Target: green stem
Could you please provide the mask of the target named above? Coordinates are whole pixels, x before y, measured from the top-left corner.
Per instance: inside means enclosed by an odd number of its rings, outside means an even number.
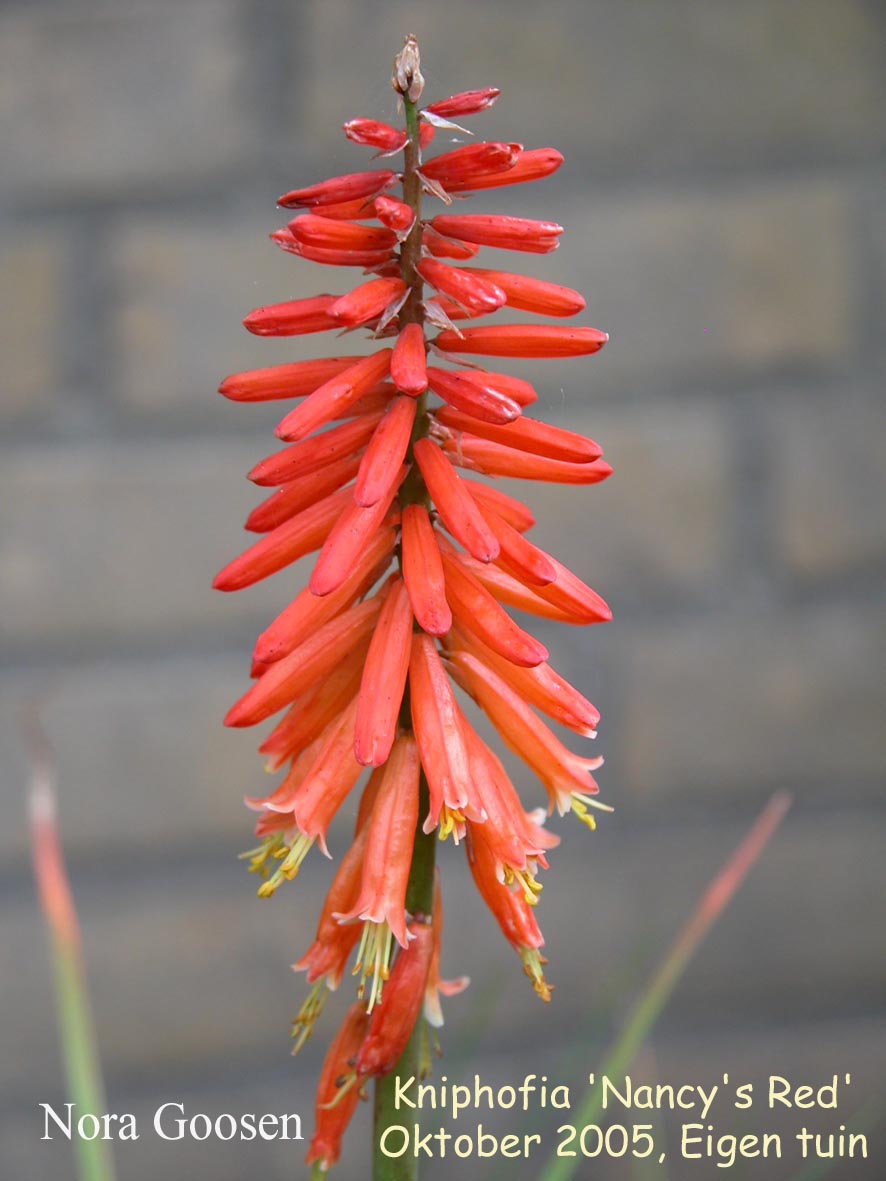
[[[386,1128],[404,1122],[395,1102],[398,1079],[419,1079],[425,1033],[424,1021],[420,1015],[403,1053],[391,1072],[375,1083],[373,1122],[373,1181],[417,1181],[418,1160],[406,1153],[397,1158],[386,1157],[381,1150],[381,1142]],[[415,222],[400,251],[401,276],[409,289],[409,295],[400,313],[400,325],[423,322],[423,284],[417,269],[421,257],[422,229],[420,220],[421,204],[421,179],[417,171],[419,163],[419,124],[417,106],[404,95],[408,140],[404,152],[403,198],[415,212]],[[429,807],[428,785],[422,773],[420,784],[419,813],[406,896],[406,909],[413,915],[431,915],[433,909],[436,832],[426,833],[421,829]],[[427,491],[417,465],[413,466],[399,493],[400,504],[428,503]],[[426,393],[418,401],[416,418],[407,461],[411,461],[412,444],[427,433]],[[400,716],[403,728],[411,728],[408,684]]]

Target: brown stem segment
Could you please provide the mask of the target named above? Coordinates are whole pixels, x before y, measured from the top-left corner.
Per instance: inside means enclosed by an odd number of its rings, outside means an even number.
[[[375,1083],[373,1126],[373,1181],[417,1181],[418,1160],[407,1152],[391,1158],[383,1150],[387,1128],[404,1123],[395,1103],[398,1080],[419,1079],[425,1030],[423,1019],[420,1015],[404,1051],[394,1069]],[[404,95],[408,140],[404,150],[403,200],[415,211],[415,222],[402,246],[400,255],[401,275],[410,292],[400,314],[400,325],[423,322],[423,284],[417,268],[421,258],[422,237],[421,214],[421,178],[419,174],[419,122],[416,104]],[[420,782],[419,814],[406,897],[406,908],[410,913],[431,916],[433,909],[436,832],[425,833],[421,826],[429,808],[428,787],[423,773]],[[399,493],[400,504],[427,503],[427,491],[417,465],[413,465]],[[406,461],[412,462],[412,444],[427,433],[426,393],[418,399],[416,421]],[[408,684],[401,712],[401,725],[411,728]],[[398,1133],[386,1147],[397,1152],[403,1143]]]

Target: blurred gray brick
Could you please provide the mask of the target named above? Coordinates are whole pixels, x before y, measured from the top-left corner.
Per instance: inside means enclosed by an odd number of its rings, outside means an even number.
[[[288,1023],[305,993],[304,982],[286,966],[309,945],[332,867],[318,855],[269,903],[254,898],[255,880],[231,859],[207,858],[183,873],[170,856],[152,872],[73,876],[102,1051],[108,1072],[168,1079],[188,1066],[204,1078],[243,1059],[283,1062]],[[470,992],[445,1004],[454,1052],[460,1038],[481,1040],[485,1056],[503,1048],[517,1053],[514,1065],[522,1077],[528,1046],[514,1043],[514,1029],[531,1030],[536,1047],[619,1018],[627,983],[636,988],[695,907],[702,891],[747,831],[755,809],[748,804],[737,821],[700,821],[630,832],[623,810],[591,836],[575,822],[553,821],[565,841],[552,857],[537,915],[546,935],[556,1002],[543,1008],[524,978],[518,960],[498,932],[465,869],[463,852],[446,846],[440,854],[447,927],[442,956],[443,974],[471,973]],[[846,916],[868,913],[886,889],[882,818],[806,815],[798,805],[691,964],[669,1009],[671,1017],[714,1025],[759,1022],[772,1013],[795,1021],[832,1018],[836,996],[842,1011],[865,1011],[886,987],[886,964],[875,939],[861,943]],[[0,1095],[22,1094],[21,1062],[29,1062],[29,1087],[56,1086],[56,1054],[48,1007],[44,941],[33,900],[22,895],[7,902],[5,936],[0,948],[5,1001],[17,1018],[3,1030]]]
[[[389,117],[394,105],[385,90],[387,64],[408,30],[419,35],[428,96],[435,99],[471,87],[498,85],[504,92],[496,108],[472,121],[471,129],[489,138],[565,147],[585,175],[607,177],[612,169],[658,171],[791,159],[864,158],[884,143],[881,113],[886,97],[882,68],[883,27],[876,7],[858,0],[841,3],[837,20],[830,0],[753,0],[739,5],[631,0],[621,3],[572,0],[541,7],[524,0],[477,5],[468,0],[420,8],[403,0],[384,5],[384,20],[365,20],[365,8],[355,0],[332,0],[305,9],[293,49],[300,68],[293,73],[293,114],[313,139],[315,128],[337,124],[354,115]],[[361,53],[348,59],[347,69],[330,68],[340,57],[343,30],[360,28]]]
[[[59,785],[61,823],[66,850],[79,857],[98,856],[102,850],[138,848],[156,852],[182,841],[228,840],[247,848],[252,825],[241,799],[246,794],[261,794],[269,782],[256,751],[258,732],[227,731],[221,724],[225,711],[248,687],[248,644],[235,656],[111,661],[65,669],[44,669],[32,676],[8,673],[0,681],[0,745],[6,754],[0,772],[0,794],[5,800],[22,800],[28,769],[21,714],[28,701],[38,702],[43,725],[54,749]],[[0,858],[24,855],[27,837],[21,805],[0,834]]]
[[[532,538],[615,602],[640,601],[646,605],[658,598],[694,598],[713,595],[735,565],[735,488],[728,414],[725,405],[665,401],[651,407],[616,409],[610,401],[599,411],[588,405],[561,407],[552,396],[538,416],[547,420],[556,406],[557,422],[591,436],[600,443],[615,473],[601,485],[587,488],[527,483],[518,493],[532,509],[538,523]]]
[[[842,576],[886,560],[886,466],[883,461],[883,447],[886,440],[886,411],[881,394],[860,391],[846,393],[809,411],[808,403],[799,397],[778,403],[776,415],[775,467],[777,548],[791,573],[805,579]]]
[[[355,284],[353,271],[317,267],[284,254],[268,240],[268,234],[284,222],[286,215],[274,212],[270,193],[264,221],[207,215],[127,218],[111,234],[111,262],[115,292],[115,331],[118,347],[116,370],[112,376],[113,393],[125,408],[142,417],[167,417],[258,427],[262,418],[272,424],[283,415],[279,405],[263,408],[233,406],[214,393],[221,379],[228,373],[318,355],[365,351],[358,337],[340,341],[325,332],[312,340],[263,339],[250,335],[241,325],[242,318],[255,306],[316,294],[322,290],[346,292]]]
[[[818,183],[751,186],[740,192],[725,190],[630,195],[616,201],[598,199],[557,212],[566,228],[562,247],[544,274],[581,290],[588,298],[588,311],[581,319],[612,333],[610,342],[571,383],[573,388],[583,380],[594,392],[677,379],[680,375],[751,374],[775,367],[836,365],[848,355],[855,333],[852,302],[852,195],[838,185]]]
[[[0,354],[3,358],[3,387],[0,396],[0,420],[6,421],[29,417],[48,410],[52,400],[53,387],[59,380],[59,322],[63,307],[62,284],[65,262],[65,253],[61,236],[49,229],[31,224],[14,226],[7,222],[7,232],[0,245]]]
[[[834,603],[827,606],[713,615],[680,623],[634,625],[619,637],[625,676],[622,688],[624,740],[609,756],[628,794],[648,802],[684,796],[709,807],[714,799],[757,797],[763,791],[779,785],[832,800],[846,792],[870,790],[879,799],[886,746],[883,724],[883,668],[886,661],[886,614],[879,608]]]
[[[37,192],[44,198],[60,198],[75,194],[105,195],[110,191],[137,186],[143,194],[174,178],[183,181],[235,165],[248,146],[248,127],[242,93],[243,50],[239,42],[238,7],[226,0],[187,0],[178,4],[157,3],[7,6],[0,16],[0,136],[4,144],[3,188]]]
[[[208,438],[116,443],[79,449],[20,448],[5,459],[0,476],[0,596],[4,600],[0,642],[8,648],[30,653],[34,650],[100,650],[113,642],[129,646],[162,638],[167,647],[205,635],[241,635],[251,627],[264,626],[305,583],[301,567],[235,595],[224,595],[210,588],[216,570],[256,539],[239,528],[249,509],[263,497],[243,476],[263,455],[276,449],[269,441],[248,437],[226,443]]]

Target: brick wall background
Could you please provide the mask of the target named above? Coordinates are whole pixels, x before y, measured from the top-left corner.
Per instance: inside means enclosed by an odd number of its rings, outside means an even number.
[[[285,599],[284,578],[232,598],[211,594],[210,577],[240,546],[239,524],[256,498],[242,474],[269,449],[276,410],[228,405],[213,392],[225,372],[310,354],[311,344],[255,341],[238,327],[250,307],[316,291],[318,277],[268,244],[278,191],[363,164],[337,128],[350,115],[393,116],[387,69],[405,31],[420,34],[430,94],[496,83],[504,96],[476,125],[480,136],[562,147],[568,164],[542,187],[477,199],[475,209],[551,217],[568,227],[561,251],[529,267],[588,294],[588,321],[613,335],[599,358],[536,367],[544,414],[600,438],[617,474],[598,490],[530,489],[542,542],[564,556],[614,604],[616,624],[581,635],[544,632],[557,664],[603,709],[604,790],[618,811],[593,839],[569,824],[543,899],[556,1003],[542,1011],[447,849],[449,933],[443,968],[473,975],[472,992],[448,1005],[446,1072],[507,1080],[533,1070],[576,1085],[595,1065],[638,985],[769,793],[788,787],[797,803],[777,841],[693,964],[659,1028],[646,1074],[702,1081],[782,1073],[812,1084],[849,1069],[854,1080],[842,1120],[886,1084],[883,810],[886,517],[882,382],[886,223],[883,200],[886,13],[878,0],[669,0],[449,0],[444,4],[341,0],[21,0],[0,7],[2,466],[0,470],[0,696],[3,918],[0,1143],[15,1181],[74,1176],[69,1148],[38,1143],[37,1101],[62,1101],[47,961],[27,865],[20,702],[38,692],[59,760],[63,830],[81,916],[112,1110],[147,1113],[169,1098],[201,1111],[309,1111],[321,1045],[291,1061],[285,1036],[302,991],[285,966],[307,945],[329,871],[316,863],[270,904],[260,906],[234,855],[250,838],[240,799],[260,775],[250,736],[221,730],[221,713],[240,690],[253,637]],[[297,1177],[304,1145],[163,1145],[148,1135],[120,1151],[120,1177]],[[339,1176],[360,1178],[365,1111]],[[796,1161],[755,1166],[758,1177],[795,1177]],[[835,1168],[833,1178],[879,1175],[872,1163]],[[491,1177],[488,1165],[461,1163],[460,1177]],[[630,1175],[615,1164],[592,1172],[606,1181]]]

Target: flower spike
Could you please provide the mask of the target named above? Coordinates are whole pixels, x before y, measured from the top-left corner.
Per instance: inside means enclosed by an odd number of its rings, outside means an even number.
[[[584,311],[585,299],[572,288],[483,263],[486,248],[543,256],[558,248],[563,227],[550,220],[461,211],[462,196],[541,180],[564,161],[555,149],[479,139],[435,151],[435,128],[464,131],[455,120],[484,112],[499,98],[496,87],[468,90],[418,106],[425,85],[417,40],[409,35],[395,61],[391,80],[403,122],[355,116],[342,126],[348,140],[398,164],[339,175],[283,194],[288,222],[269,236],[298,265],[353,267],[365,273],[350,289],[255,308],[243,321],[253,336],[287,338],[333,331],[367,340],[353,355],[291,361],[227,376],[218,391],[231,402],[288,402],[275,434],[283,444],[253,467],[248,478],[266,493],[245,520],[253,544],[221,569],[213,585],[228,593],[275,576],[290,587],[276,616],[255,642],[246,690],[223,720],[241,729],[273,719],[258,748],[273,781],[244,800],[255,815],[255,848],[244,854],[265,898],[299,875],[311,850],[337,844],[343,812],[356,811],[352,841],[340,857],[310,945],[294,965],[310,988],[292,1026],[295,1053],[321,1022],[328,997],[347,979],[357,994],[325,1057],[317,1091],[316,1124],[307,1159],[321,1176],[338,1161],[345,1129],[370,1080],[397,1072],[422,1076],[442,1021],[441,998],[462,991],[468,979],[441,979],[443,913],[435,852],[439,840],[463,844],[476,888],[542,1001],[550,999],[537,912],[545,873],[560,837],[545,827],[545,809],[528,810],[496,751],[502,744],[526,764],[546,791],[548,815],[572,812],[590,829],[602,805],[593,774],[603,760],[572,752],[554,733],[547,720],[586,740],[596,737],[600,713],[549,664],[547,648],[512,618],[512,609],[559,624],[584,627],[611,618],[601,596],[532,540],[533,512],[497,482],[506,477],[589,488],[612,473],[597,442],[528,413],[541,399],[531,382],[487,368],[482,358],[589,358],[609,340],[604,331],[562,322]],[[482,321],[502,307],[549,319],[534,325]],[[474,727],[477,712],[489,719],[495,750]],[[296,582],[291,567],[310,554],[314,567]]]

